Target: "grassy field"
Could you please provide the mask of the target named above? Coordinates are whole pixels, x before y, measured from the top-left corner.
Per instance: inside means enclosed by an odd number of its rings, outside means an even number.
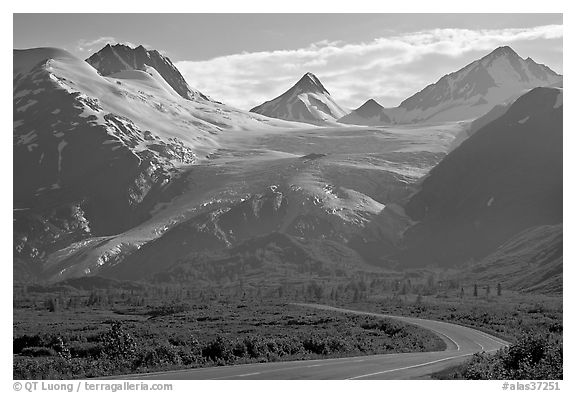
[[[513,292],[479,289],[475,297],[471,287],[432,285],[429,279],[411,279],[409,286],[397,281],[360,277],[339,282],[313,281],[292,284],[192,289],[188,286],[155,286],[150,284],[86,281],[48,286],[14,286],[14,379],[66,379],[242,363],[352,356],[385,353],[443,350],[445,343],[431,332],[395,321],[302,308],[289,303],[303,301],[392,314],[440,320],[473,327],[510,341],[514,345],[494,356],[479,354],[466,364],[432,376],[438,378],[494,379],[507,377],[511,379],[534,378],[557,379],[562,377],[562,298]]]
[[[416,295],[407,295],[373,296],[355,303],[342,304],[348,307],[385,313],[439,320],[472,327],[504,339],[511,343],[510,347],[502,349],[495,354],[479,353],[463,364],[432,375],[433,379],[512,379],[529,380],[540,379],[557,380],[563,378],[563,334],[562,298],[505,291],[500,295],[460,296],[459,291],[447,291],[439,295],[426,296]]]
[[[91,292],[76,291],[63,294],[51,292],[28,292],[27,298],[14,305],[14,379],[55,379],[86,378],[107,375],[244,363],[366,355],[371,354],[441,350],[445,348],[444,342],[430,331],[395,321],[364,316],[346,315],[294,306],[280,299],[214,299],[206,300],[164,297],[149,293],[150,298],[108,291],[108,296]]]
[[[512,342],[524,334],[535,331],[561,335],[563,330],[562,311],[562,298],[539,295],[528,295],[505,291],[501,296],[493,295],[488,297],[484,296],[460,298],[456,291],[446,294],[425,296],[412,294],[395,296],[394,295],[370,296],[368,299],[356,302],[341,302],[342,305],[389,314],[409,316],[440,320],[476,328]]]

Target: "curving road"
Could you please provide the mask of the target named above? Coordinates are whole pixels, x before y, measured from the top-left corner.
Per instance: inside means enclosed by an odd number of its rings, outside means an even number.
[[[376,355],[341,358],[265,363],[192,369],[120,376],[115,376],[114,379],[188,380],[201,379],[245,379],[249,380],[266,379],[389,379],[412,379],[423,378],[432,373],[463,362],[468,357],[477,352],[493,352],[509,344],[504,340],[474,329],[446,322],[352,310],[316,304],[297,304],[295,305],[333,311],[390,318],[417,325],[435,332],[446,342],[447,348],[443,351]]]

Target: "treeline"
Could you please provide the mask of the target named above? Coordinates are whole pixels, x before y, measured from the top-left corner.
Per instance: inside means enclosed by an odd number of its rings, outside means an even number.
[[[169,301],[174,303],[187,302],[203,303],[216,301],[278,299],[289,301],[309,301],[339,303],[353,303],[366,301],[369,297],[383,295],[395,297],[417,294],[419,302],[422,296],[448,296],[449,293],[461,297],[479,297],[502,296],[502,286],[498,283],[494,291],[490,285],[464,284],[455,279],[438,280],[435,275],[431,274],[426,277],[394,278],[372,278],[364,276],[338,281],[312,279],[306,282],[282,282],[274,284],[264,282],[246,283],[242,280],[235,284],[223,287],[213,286],[198,287],[177,283],[150,284],[146,283],[130,288],[105,288],[85,289],[66,286],[33,286],[21,285],[14,288],[13,308],[25,308],[46,309],[52,312],[90,307],[105,308],[113,308],[117,306],[138,307],[151,307]]]

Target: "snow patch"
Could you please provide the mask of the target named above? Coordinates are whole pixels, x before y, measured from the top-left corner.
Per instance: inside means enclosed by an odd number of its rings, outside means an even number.
[[[37,130],[34,130],[36,129],[32,130],[26,134],[20,136],[18,140],[17,145],[25,145],[30,143],[35,140],[38,136],[35,131]]]
[[[27,110],[30,107],[34,105],[39,102],[36,100],[31,99],[29,100],[28,100],[27,104],[24,105],[16,109],[18,110],[15,111],[19,112],[23,112]]]
[[[27,145],[27,149],[30,153],[31,152],[40,145],[36,144],[38,143],[35,143]]]
[[[32,92],[28,89],[23,89],[25,90],[22,90],[13,95],[13,99],[18,99],[23,97]]]
[[[66,145],[68,145],[69,144],[65,141],[61,141],[58,145],[58,151],[59,155],[58,162],[58,171],[60,174],[61,170],[62,156],[62,152]]]

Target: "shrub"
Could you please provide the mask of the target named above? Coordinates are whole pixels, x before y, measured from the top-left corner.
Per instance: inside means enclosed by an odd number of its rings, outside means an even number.
[[[466,379],[502,379],[531,380],[557,380],[563,378],[563,354],[561,340],[536,334],[528,334],[523,336],[514,344],[509,347],[499,350],[495,355],[477,354],[466,364],[462,372],[462,377]]]
[[[46,347],[29,347],[22,349],[21,354],[21,355],[26,356],[36,357],[45,356],[56,356],[58,355],[56,351],[54,349]]]
[[[93,358],[95,359],[100,357],[103,353],[101,344],[95,343],[81,342],[77,342],[71,344],[69,349],[72,357],[83,358]]]
[[[207,344],[202,350],[202,356],[213,361],[221,360],[226,362],[232,360],[234,356],[232,350],[233,347],[231,341],[222,336],[218,335],[215,339]]]
[[[267,347],[261,338],[256,336],[252,336],[244,338],[243,342],[246,348],[247,355],[252,358],[259,358],[267,355]]]
[[[147,348],[138,353],[135,365],[138,367],[142,366],[147,367],[154,367],[168,365],[177,365],[182,363],[182,361],[178,350],[174,347],[168,344],[158,344],[151,348]]]
[[[20,380],[27,379],[71,379],[80,378],[86,375],[86,369],[87,365],[85,361],[80,359],[75,359],[67,360],[60,357],[54,357],[44,358],[40,357],[36,358],[23,357],[14,359],[13,373],[13,377]]]
[[[281,356],[288,355],[293,355],[304,352],[304,348],[302,342],[294,337],[285,337],[285,338],[277,340],[278,344],[278,351]]]
[[[307,338],[303,341],[303,345],[304,349],[310,352],[315,354],[326,355],[330,353],[330,349],[326,339],[321,338],[317,336],[312,336]]]
[[[126,359],[133,357],[136,350],[136,345],[135,341],[129,332],[127,332],[121,322],[113,322],[109,330],[101,336],[100,341],[101,343],[102,353],[111,358]]]
[[[248,353],[248,351],[246,345],[243,341],[236,341],[233,347],[232,351],[233,355],[240,358],[245,357]]]
[[[184,303],[172,303],[174,304],[163,305],[154,308],[147,313],[151,318],[162,316],[166,316],[188,311],[190,310],[190,306]]]
[[[44,345],[44,343],[40,336],[36,335],[31,336],[27,335],[22,336],[18,337],[13,340],[13,353],[16,354],[20,353],[24,348],[31,347],[40,347]]]
[[[56,336],[50,343],[50,347],[54,349],[58,355],[64,359],[68,360],[71,358],[71,354],[67,344],[64,341],[61,336]]]
[[[347,352],[350,350],[350,346],[348,344],[345,339],[337,338],[332,338],[328,340],[328,343],[329,351],[333,353],[336,352]]]

